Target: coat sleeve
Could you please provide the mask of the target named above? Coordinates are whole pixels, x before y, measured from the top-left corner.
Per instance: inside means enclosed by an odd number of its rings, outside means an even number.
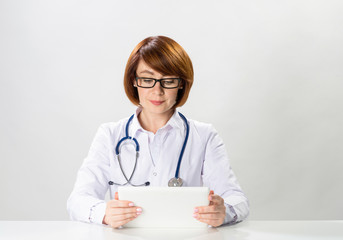
[[[247,197],[244,194],[230,165],[225,146],[222,140],[215,129],[210,125],[208,125],[208,129],[205,141],[205,157],[203,167],[203,179],[204,185],[209,187],[216,194],[220,195],[224,200],[226,208],[226,216],[224,224],[233,223],[244,220],[249,215],[249,205]]]
[[[73,190],[67,202],[67,209],[71,219],[73,220],[85,222],[92,222],[101,224],[104,216],[106,207],[105,196],[108,189],[109,169],[109,155],[110,137],[109,128],[102,124],[99,128],[92,143],[88,154],[78,172],[76,182]]]

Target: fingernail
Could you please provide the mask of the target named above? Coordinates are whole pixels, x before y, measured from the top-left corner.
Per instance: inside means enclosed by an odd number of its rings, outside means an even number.
[[[129,206],[134,206],[134,203],[129,203]]]
[[[137,216],[142,214],[142,212],[137,212],[137,214],[136,212]]]
[[[194,213],[193,216],[195,218],[199,217],[198,216],[198,214]]]
[[[194,210],[194,213],[197,213],[199,211],[196,207]]]
[[[210,196],[210,201],[212,201],[212,196]]]
[[[141,208],[137,208],[136,211],[138,212],[142,212],[142,209]]]

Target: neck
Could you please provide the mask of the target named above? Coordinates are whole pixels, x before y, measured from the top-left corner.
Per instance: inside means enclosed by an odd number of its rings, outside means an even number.
[[[145,111],[144,112],[144,108],[138,116],[138,119],[142,127],[146,130],[154,133],[154,134],[167,123],[174,113],[175,110],[171,109],[171,110],[165,113],[160,114],[156,113],[149,113]]]

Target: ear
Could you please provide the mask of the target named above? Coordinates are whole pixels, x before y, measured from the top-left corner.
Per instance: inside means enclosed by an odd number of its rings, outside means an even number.
[[[183,89],[184,85],[184,80],[182,78],[180,85],[178,89],[180,90]]]

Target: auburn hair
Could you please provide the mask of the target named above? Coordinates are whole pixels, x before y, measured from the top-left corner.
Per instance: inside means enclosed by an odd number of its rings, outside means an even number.
[[[185,104],[189,95],[193,82],[194,75],[192,62],[185,50],[176,42],[172,39],[165,36],[152,36],[141,41],[134,49],[130,55],[126,65],[124,77],[124,86],[126,94],[131,102],[135,105],[139,105],[139,98],[137,88],[133,86],[135,80],[137,67],[141,59],[153,69],[158,72],[164,75],[173,75],[181,78],[181,84],[182,88],[179,88],[176,103],[173,108],[179,107]]]

